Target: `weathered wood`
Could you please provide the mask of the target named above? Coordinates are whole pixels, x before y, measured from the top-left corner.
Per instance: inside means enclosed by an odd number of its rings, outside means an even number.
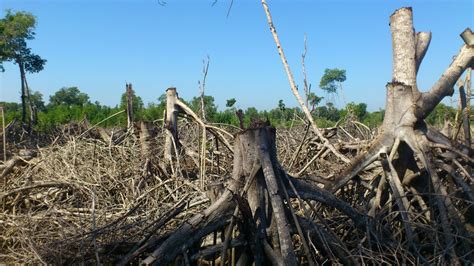
[[[2,136],[3,140],[2,141],[3,147],[2,145],[3,151],[3,162],[5,163],[7,160],[7,152],[6,136],[7,134],[5,124],[5,115],[3,106],[0,106],[0,111],[2,118]]]
[[[126,87],[127,110],[127,129],[129,130],[133,130],[133,106],[133,99],[134,93],[132,88],[132,84],[128,84],[127,82]]]
[[[392,81],[402,83],[405,85],[410,86],[413,92],[417,91],[416,84],[416,69],[415,52],[416,54],[415,32],[413,26],[413,17],[411,8],[400,8],[391,15],[390,20],[390,27],[392,34],[392,54],[393,58],[392,75]]]
[[[316,124],[314,119],[309,109],[305,104],[303,99],[299,93],[291,70],[288,63],[283,49],[281,44],[275,27],[273,21],[268,5],[265,0],[261,0],[262,5],[265,12],[270,31],[274,40],[281,60],[290,84],[290,88],[293,93],[303,112],[310,123],[315,134],[319,137],[321,141],[331,152],[345,163],[349,163],[350,161],[347,157],[342,154],[331,144],[327,138],[325,138],[321,130]]]
[[[467,72],[466,78],[465,81],[466,94],[464,96],[464,103],[463,122],[464,136],[465,144],[467,147],[471,147],[471,142],[472,144],[471,137],[470,117],[471,105],[470,100],[472,96],[471,89],[471,82],[472,68],[469,68]]]
[[[296,265],[296,261],[290,229],[290,218],[286,216],[289,212],[279,188],[279,183],[283,184],[280,175],[275,174],[279,166],[276,162],[275,129],[264,124],[255,126],[237,134],[234,145],[234,165],[232,177],[228,182],[225,192],[207,209],[188,220],[152,253],[149,257],[144,260],[145,264],[156,262],[162,264],[171,262],[178,254],[178,250],[188,247],[217,228],[232,222],[234,218],[239,212],[234,212],[237,201],[241,213],[246,220],[248,230],[239,232],[247,239],[247,243],[252,246],[252,253],[244,254],[239,260],[251,260],[258,264],[265,264],[265,261],[271,261],[276,258],[264,258],[264,241],[268,241],[267,230],[271,222],[275,221],[278,238],[278,247],[274,246],[278,251],[285,265]],[[230,242],[229,234],[221,247],[226,248]],[[221,256],[221,263],[225,263],[225,256]],[[269,195],[268,199],[265,195]]]
[[[165,142],[164,157],[166,162],[170,162],[179,148],[178,133],[178,128],[177,121],[178,111],[176,107],[177,95],[176,88],[172,87],[166,90],[166,114],[164,124],[165,122],[165,127],[167,134]]]
[[[418,73],[419,68],[426,53],[428,49],[431,39],[431,32],[417,32],[416,37],[416,49],[415,53],[416,67],[416,72]]]

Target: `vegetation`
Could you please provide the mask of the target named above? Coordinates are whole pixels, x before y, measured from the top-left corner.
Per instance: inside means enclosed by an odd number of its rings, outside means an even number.
[[[38,109],[38,121],[34,127],[35,131],[46,132],[50,131],[55,127],[62,124],[81,121],[85,118],[93,125],[126,108],[126,93],[122,94],[119,105],[114,107],[105,106],[96,101],[91,103],[90,97],[76,87],[65,87],[60,89],[49,98],[49,102],[46,104],[40,92],[32,92],[30,97],[33,104]],[[381,124],[384,111],[368,112],[366,103],[355,103],[351,102],[344,108],[338,109],[331,102],[326,105],[313,108],[313,115],[320,127],[333,127],[337,122],[350,114],[373,129]],[[275,108],[268,110],[259,110],[252,106],[243,111],[244,125],[248,125],[252,119],[268,120],[275,126],[287,127],[293,124],[301,124],[304,116],[298,107],[287,108],[283,100],[279,100]],[[216,104],[214,97],[206,95],[204,98],[206,119],[210,122],[230,124],[236,126],[240,125],[236,114],[237,108],[235,107],[236,99],[228,99],[224,110],[220,110]],[[164,95],[156,101],[145,106],[141,97],[134,95],[133,100],[133,112],[135,120],[153,121],[163,118],[166,102]],[[5,108],[6,123],[21,119],[21,105],[13,102],[0,102]],[[429,120],[437,123],[444,120],[439,118],[448,115],[454,117],[455,110],[449,106],[444,106],[434,113],[433,118]],[[126,122],[125,115],[120,115],[103,122],[102,127],[124,126]],[[200,97],[193,97],[189,103],[190,108],[197,113],[200,113]],[[310,100],[311,106],[316,106],[322,98],[315,96]]]
[[[27,41],[34,39],[35,33],[34,31],[36,23],[35,17],[31,13],[21,11],[13,13],[12,11],[7,10],[5,17],[0,20],[0,70],[4,71],[3,63],[6,62],[11,61],[18,65],[20,73],[21,85],[22,115],[22,122],[26,124],[27,104],[29,105],[30,117],[30,127],[36,118],[35,114],[36,110],[31,97],[26,79],[26,73],[35,73],[43,70],[46,60],[42,59],[39,55],[34,54],[27,45]]]

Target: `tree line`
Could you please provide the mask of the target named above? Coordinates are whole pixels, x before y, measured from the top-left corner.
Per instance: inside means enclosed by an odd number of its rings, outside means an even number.
[[[119,104],[113,107],[103,105],[96,101],[91,101],[90,97],[76,87],[63,87],[49,97],[48,103],[46,103],[41,92],[30,92],[30,100],[37,110],[37,121],[33,127],[37,131],[48,131],[62,124],[73,122],[78,122],[86,118],[92,124],[97,123],[120,111],[127,107],[126,94],[122,94]],[[343,108],[337,108],[332,102],[328,102],[323,106],[312,106],[312,114],[320,127],[329,127],[333,126],[342,119],[346,118],[355,119],[373,128],[380,125],[383,118],[384,110],[369,112],[365,103],[358,103],[350,102]],[[299,107],[287,107],[283,100],[279,100],[271,110],[259,110],[253,106],[241,111],[244,125],[248,125],[252,119],[268,120],[275,126],[287,127],[297,124],[303,124],[304,116]],[[229,124],[239,126],[237,101],[234,97],[227,100],[225,108],[219,108],[213,96],[204,95],[205,117],[209,122]],[[166,108],[166,97],[163,93],[156,101],[145,105],[141,97],[136,95],[133,96],[133,112],[135,120],[154,121],[162,119]],[[440,104],[428,119],[429,124],[442,124],[446,116],[453,119],[457,110],[444,104]],[[6,122],[10,123],[14,120],[20,121],[22,116],[22,107],[20,103],[10,102],[0,102],[0,106],[4,106]],[[126,126],[126,115],[122,114],[108,119],[101,124],[105,127]],[[194,97],[189,100],[182,99],[196,114],[201,114],[201,102],[200,97]]]

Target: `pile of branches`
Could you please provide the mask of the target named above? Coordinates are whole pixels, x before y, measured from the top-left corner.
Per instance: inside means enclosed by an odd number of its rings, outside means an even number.
[[[144,168],[144,159],[137,134],[130,134],[117,146],[92,137],[80,137],[84,130],[72,135],[62,134],[59,138],[64,139],[38,150],[23,150],[2,166],[2,186],[0,192],[1,211],[0,216],[0,261],[8,263],[85,263],[92,262],[111,263],[140,241],[159,241],[154,237],[157,232],[165,232],[201,208],[208,200],[192,181],[179,175],[172,179],[161,173],[158,159],[152,157],[151,164],[157,167]],[[195,172],[195,169],[183,169],[183,171]]]

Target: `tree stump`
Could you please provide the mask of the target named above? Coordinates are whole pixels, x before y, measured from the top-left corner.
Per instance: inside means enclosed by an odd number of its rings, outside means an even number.
[[[466,42],[451,64],[428,92],[421,92],[417,85],[417,73],[428,48],[432,33],[422,32],[414,33],[412,8],[400,8],[390,16],[390,26],[392,34],[393,58],[392,81],[387,84],[386,111],[379,135],[373,142],[367,152],[355,158],[347,168],[336,178],[336,182],[326,187],[334,194],[375,160],[382,160],[384,175],[379,178],[375,194],[370,201],[369,215],[374,216],[388,203],[387,194],[393,199],[390,203],[397,209],[407,240],[404,245],[421,262],[425,263],[437,256],[445,262],[472,263],[474,256],[471,251],[473,246],[472,241],[473,234],[467,231],[465,223],[473,223],[468,216],[462,213],[466,203],[472,209],[472,203],[469,197],[472,189],[467,189],[472,178],[466,169],[472,167],[474,162],[472,156],[474,151],[468,146],[452,141],[437,130],[424,122],[426,118],[444,97],[452,95],[454,91],[453,86],[467,68],[472,66],[474,59],[474,46],[465,40],[473,37],[471,29],[466,29],[461,35]],[[459,188],[463,203],[454,204],[457,199],[452,199],[450,188]],[[436,239],[435,251],[425,252],[424,243],[431,243]],[[427,224],[432,227],[429,232],[436,232],[433,237],[425,231]],[[418,213],[428,213],[427,222]],[[458,172],[463,173],[464,177],[459,176]]]
[[[176,88],[171,87],[166,90],[166,104],[165,127],[167,134],[165,142],[164,158],[167,163],[171,162],[177,152],[178,147],[179,148],[177,119],[178,117],[178,110],[176,106],[177,99],[177,95]]]
[[[339,200],[329,193],[305,182],[288,176],[277,161],[275,139],[275,129],[265,123],[257,123],[250,128],[237,134],[234,145],[234,165],[232,174],[223,193],[210,207],[186,221],[175,231],[150,255],[142,263],[164,265],[174,261],[180,255],[185,262],[198,256],[189,253],[190,248],[206,236],[214,232],[219,232],[226,227],[224,240],[219,244],[221,248],[212,247],[214,251],[221,251],[220,261],[224,264],[227,260],[227,250],[235,244],[244,241],[246,245],[240,245],[236,252],[237,256],[236,260],[238,265],[245,265],[254,261],[256,265],[274,264],[279,265],[293,265],[304,263],[315,265],[314,252],[308,247],[307,235],[314,235],[316,225],[297,215],[293,209],[291,197],[309,200],[315,200],[335,208],[347,215],[364,231],[369,227],[367,217],[359,213],[346,203]],[[332,253],[343,262],[351,263],[343,244],[333,239],[328,246],[333,249]],[[295,243],[294,238],[297,234],[302,252],[299,257],[295,253]],[[237,237],[233,240],[229,240],[235,224]],[[316,228],[323,235],[332,235],[321,228]]]

